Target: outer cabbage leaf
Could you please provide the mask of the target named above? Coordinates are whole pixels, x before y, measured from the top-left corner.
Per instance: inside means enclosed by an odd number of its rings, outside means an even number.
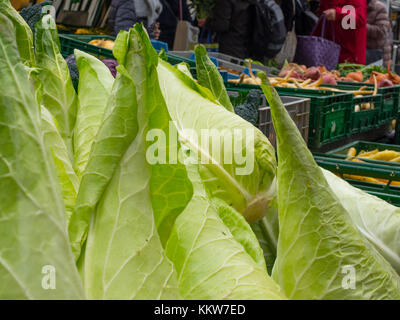
[[[69,228],[69,234],[73,251],[77,260],[80,256],[82,248],[86,240],[90,221],[92,215],[106,188],[111,180],[120,161],[137,134],[138,130],[136,92],[135,88],[129,75],[125,74],[117,75],[104,116],[104,119],[93,144],[88,163],[82,176],[79,191],[77,197],[75,209],[71,217]]]
[[[197,76],[199,84],[208,89],[212,92],[217,101],[229,111],[234,112],[234,109],[227,92],[221,75],[217,68],[208,56],[205,47],[201,45],[197,45],[195,49],[196,67],[197,72]]]
[[[176,276],[172,263],[168,261],[162,248],[153,217],[152,204],[150,198],[150,183],[151,171],[146,163],[144,134],[146,126],[140,125],[138,133],[125,151],[118,156],[111,154],[107,156],[107,149],[102,152],[109,160],[118,162],[96,205],[85,249],[85,255],[83,265],[83,274],[86,293],[89,298],[94,299],[174,299],[179,298],[176,281]],[[102,128],[108,129],[108,137],[105,131],[100,130],[98,139],[112,143],[114,134],[124,127],[126,119],[121,117],[121,110],[115,107],[103,124]],[[118,67],[119,75],[116,81],[132,81],[121,65]],[[84,194],[90,192],[90,184],[82,184],[81,190]],[[138,112],[135,93],[129,97],[135,101],[132,112]],[[105,165],[97,167],[97,173],[100,177],[103,172]],[[90,158],[88,167],[93,163],[94,159]],[[96,141],[93,150],[97,150]],[[99,155],[93,152],[91,157]],[[85,179],[86,171],[83,177]]]
[[[71,251],[66,230],[66,222],[63,202],[54,166],[45,145],[41,129],[40,110],[24,66],[21,62],[15,40],[16,35],[9,19],[0,12],[0,81],[2,88],[0,92],[0,171],[0,232],[1,236],[0,249],[0,299],[83,299],[83,291]],[[46,290],[46,285],[54,285],[46,279],[50,271],[55,276],[55,289]]]
[[[186,299],[286,299],[280,288],[267,274],[264,262],[260,262],[259,256],[261,251],[255,239],[248,225],[240,225],[240,223],[247,224],[241,216],[237,215],[230,217],[224,213],[217,214],[221,209],[220,203],[215,207],[206,192],[196,165],[188,168],[189,175],[194,186],[194,195],[186,208],[177,219],[166,249],[168,257],[174,262],[178,275],[180,293]],[[246,241],[237,242],[238,234],[243,240],[248,236]],[[254,253],[258,251],[253,258],[248,252]],[[224,215],[224,221],[219,217]],[[234,219],[239,216],[242,220]],[[230,230],[234,230],[235,237]],[[231,228],[226,227],[227,223]],[[254,259],[258,259],[258,264]]]
[[[97,169],[97,174],[103,176],[103,169],[110,178],[95,206],[86,245],[83,270],[85,287],[88,297],[96,299],[179,299],[179,294],[176,273],[173,265],[166,256],[162,244],[162,236],[167,239],[176,217],[186,206],[191,197],[192,187],[186,173],[186,168],[181,164],[159,164],[151,162],[147,153],[149,145],[147,134],[151,129],[163,130],[167,137],[170,119],[158,85],[156,69],[158,58],[143,27],[137,24],[134,29],[121,35],[116,42],[127,41],[124,59],[125,64],[120,63],[118,83],[123,77],[131,86],[129,99],[135,101],[130,112],[138,126],[137,134],[131,135],[132,139],[124,152],[120,152],[112,161],[117,162],[110,176],[107,167],[101,164]],[[124,126],[126,118],[116,116],[117,108],[106,114],[114,115],[115,122],[107,124],[108,115],[100,130],[93,147],[88,166],[90,168],[96,154],[97,141],[110,139],[114,130]],[[171,146],[167,139],[165,148],[167,155]],[[82,179],[82,192],[87,194],[89,190],[84,190]],[[107,149],[102,153],[108,155]]]
[[[212,201],[214,207],[219,217],[222,221],[226,227],[228,227],[235,240],[241,244],[249,256],[262,268],[266,271],[266,262],[264,258],[263,251],[260,246],[259,242],[256,236],[252,230],[250,226],[246,221],[244,217],[232,207],[227,205],[223,200],[217,198],[213,198]]]
[[[176,218],[184,209],[192,196],[192,185],[187,175],[185,165],[175,159],[182,148],[177,138],[175,128],[160,89],[157,71],[159,58],[142,26],[137,24],[134,31],[128,35],[128,53],[125,58],[120,60],[126,62],[126,67],[135,84],[138,94],[139,111],[148,113],[148,130],[157,135],[153,138],[151,134],[146,136],[147,148],[147,161],[151,162],[151,178],[150,183],[152,203],[156,225],[163,245],[166,243]],[[126,33],[120,38],[125,41]]]
[[[80,78],[78,89],[78,98],[79,102],[74,133],[74,166],[78,176],[81,177],[86,167],[92,145],[102,121],[107,104],[108,99],[114,82],[114,78],[106,65],[93,56],[78,50],[74,51],[75,56]]]
[[[263,82],[262,87],[271,108],[273,121],[277,136],[278,160],[278,186],[279,234],[277,256],[273,271],[273,277],[281,286],[288,297],[294,299],[400,299],[400,278],[390,265],[358,231],[348,214],[330,188],[322,172],[315,162],[312,155],[283,105],[275,89]],[[354,287],[346,287],[346,267],[354,271]],[[267,81],[266,75],[262,75],[263,81]]]
[[[79,180],[73,168],[69,157],[67,148],[57,129],[57,125],[54,118],[48,110],[43,106],[41,106],[41,115],[42,123],[41,127],[44,135],[44,140],[49,153],[51,153],[56,167],[56,170],[60,184],[66,210],[66,216],[68,221],[74,209],[77,194],[79,187]]]
[[[31,67],[35,65],[34,45],[32,32],[29,26],[21,16],[14,8],[11,4],[9,0],[0,0],[0,13],[4,14],[12,22],[14,31],[15,31],[17,45],[20,57],[23,63]]]
[[[39,68],[38,77],[43,86],[43,92],[42,103],[52,114],[58,123],[60,135],[64,140],[68,150],[72,162],[73,160],[73,149],[72,144],[73,130],[75,125],[77,108],[77,96],[73,86],[67,64],[60,52],[60,47],[58,35],[55,23],[50,15],[46,15],[43,19],[36,24],[35,43],[37,66]]]
[[[272,198],[271,190],[273,190],[276,165],[275,152],[268,140],[259,130],[238,116],[221,107],[200,93],[193,80],[175,68],[160,60],[158,67],[159,83],[171,117],[176,126],[181,143],[192,152],[196,154],[201,164],[201,175],[212,195],[222,199],[245,216],[247,221],[255,221],[264,216]],[[235,131],[242,135],[241,144],[234,140]],[[245,155],[244,165],[236,161],[238,155]],[[201,137],[207,143],[201,143]],[[207,136],[203,134],[205,129]]]
[[[330,187],[337,197],[343,206],[348,212],[359,230],[375,247],[379,251],[400,275],[400,208],[391,205],[385,201],[374,196],[368,194],[352,186],[332,173],[321,168],[328,182]]]

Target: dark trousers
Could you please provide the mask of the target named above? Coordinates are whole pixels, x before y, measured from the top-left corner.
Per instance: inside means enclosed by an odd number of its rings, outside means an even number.
[[[383,50],[381,49],[367,49],[366,56],[366,63],[367,65],[375,62],[382,59],[383,57]]]

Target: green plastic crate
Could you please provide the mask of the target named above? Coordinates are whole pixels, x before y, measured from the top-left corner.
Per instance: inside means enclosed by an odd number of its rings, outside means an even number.
[[[356,148],[357,154],[361,151],[372,151],[376,149],[380,151],[388,150],[392,150],[400,153],[400,146],[398,145],[385,144],[381,143],[361,141],[354,141],[354,142],[333,150],[326,153],[329,155],[340,155],[345,156],[350,148]],[[375,163],[386,165],[389,163],[387,161],[373,160],[374,164]],[[395,166],[399,166],[400,168],[400,163],[395,162],[391,162],[390,165]]]
[[[280,96],[288,96],[304,98],[308,98],[311,100],[308,139],[308,146],[314,148],[319,148],[324,145],[346,138],[350,135],[351,117],[351,108],[353,101],[353,95],[351,94],[317,90],[285,88],[277,87],[276,88]],[[227,82],[226,86],[228,90],[242,90],[245,92],[251,89],[260,89],[258,85],[239,84]]]
[[[115,38],[110,36],[104,35],[86,35],[64,34],[59,34],[61,48],[61,52],[64,57],[68,57],[69,55],[73,54],[75,49],[79,49],[80,50],[91,54],[95,56],[99,59],[103,59],[105,58],[110,59],[114,59],[114,57],[111,50],[92,45],[89,44],[89,42],[96,39],[115,40]]]
[[[394,85],[396,86],[378,88],[378,94],[382,94],[383,101],[379,118],[381,124],[386,123],[393,119],[395,119],[397,115],[400,111],[400,85]],[[339,81],[338,84],[343,85],[359,88],[363,86],[367,86],[372,89],[374,88],[374,84],[370,84],[353,82],[349,82]]]
[[[351,119],[351,108],[353,100],[352,94],[342,93],[337,93],[329,91],[325,91],[305,89],[282,88],[278,87],[277,90],[280,95],[303,97],[310,98],[311,100],[310,123],[310,128],[308,145],[313,148],[319,148],[327,144],[340,140],[349,136],[350,135]]]
[[[358,98],[354,97],[351,109],[351,123],[350,132],[351,134],[360,133],[368,131],[375,129],[379,127],[381,123],[380,118],[382,103],[382,96],[378,94],[374,96],[366,96]],[[362,104],[369,104],[372,109],[366,110],[362,110]],[[355,111],[357,106],[359,111]]]
[[[371,150],[377,148],[380,150],[388,149],[388,146],[395,150],[392,145],[376,144],[358,141],[325,154],[314,153],[314,157],[318,165],[340,176],[352,185],[361,189],[368,193],[375,195],[397,206],[400,206],[400,186],[393,184],[400,182],[400,164],[374,160],[363,159],[363,163],[346,160],[347,151],[350,147],[354,147],[359,150]],[[389,181],[386,183],[375,183],[351,179],[348,175],[355,175],[365,177],[369,177],[377,179],[383,179]]]
[[[353,101],[351,111],[351,118],[350,133],[353,134],[365,132],[378,128],[382,123],[381,119],[383,111],[383,97],[380,93],[374,96],[372,95],[365,95],[362,97],[353,97]],[[358,87],[353,85],[343,84],[341,83],[337,85],[322,85],[325,87],[335,88],[337,89],[353,91],[362,87],[360,86]],[[362,110],[362,104],[369,104],[371,108],[367,110]]]
[[[74,49],[78,49],[85,52],[92,54],[100,59],[108,58],[106,59],[114,59],[113,55],[112,50],[102,48],[97,46],[91,45],[88,43],[92,40],[99,39],[106,39],[115,40],[115,38],[111,36],[103,35],[87,35],[65,34],[60,34],[59,37],[60,37],[61,51],[63,56],[66,57],[74,53]],[[196,67],[195,62],[191,60],[176,56],[172,54],[166,53],[168,58],[168,62],[173,65],[183,62],[185,62],[191,67]]]
[[[305,141],[306,143],[308,140],[310,105],[310,99],[306,98],[292,97],[281,96],[281,100],[292,119],[295,123],[300,133]],[[259,114],[258,127],[262,133],[266,136],[274,147],[276,147],[276,134],[273,125],[271,109],[264,95],[262,95],[260,99],[258,108]],[[235,91],[230,90],[228,93],[230,100],[235,107],[244,103],[247,97],[248,91],[243,90]]]

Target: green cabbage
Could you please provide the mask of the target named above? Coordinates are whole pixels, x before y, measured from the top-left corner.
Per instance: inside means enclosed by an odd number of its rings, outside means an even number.
[[[345,209],[330,188],[322,172],[315,162],[305,143],[282,103],[275,89],[265,84],[266,76],[261,74],[263,81],[262,88],[271,107],[272,116],[277,136],[278,160],[278,189],[279,235],[276,261],[273,270],[273,277],[281,286],[288,297],[292,299],[400,299],[400,278],[389,264],[359,232]],[[354,271],[354,279],[346,277],[348,270]]]
[[[217,101],[229,111],[234,112],[234,109],[226,90],[222,77],[216,66],[214,64],[210,59],[207,54],[206,48],[202,45],[198,45],[195,49],[196,67],[197,72],[197,76],[199,84],[208,89],[212,92]]]
[[[259,130],[233,113],[221,107],[205,96],[204,88],[199,87],[192,79],[161,60],[158,66],[159,81],[162,92],[172,119],[176,125],[180,140],[183,145],[196,154],[201,163],[200,172],[207,188],[213,196],[220,198],[244,215],[249,222],[256,221],[264,216],[270,204],[274,191],[276,163],[275,152],[268,140]],[[232,127],[243,134],[247,141],[243,143],[239,150],[234,150]],[[246,155],[245,165],[233,161],[238,154]],[[203,130],[207,130],[209,136],[204,139],[209,142],[208,147],[201,140]],[[220,148],[214,149],[215,140],[220,143]],[[193,130],[197,137],[196,139],[187,129]]]
[[[342,205],[347,210],[355,224],[363,236],[369,240],[382,255],[391,264],[398,274],[400,274],[400,208],[391,205],[385,201],[374,196],[368,194],[352,186],[332,173],[321,168],[330,187],[337,197]]]
[[[68,154],[68,151],[63,139],[61,137],[57,128],[57,124],[54,118],[48,110],[43,106],[41,106],[41,127],[44,137],[44,141],[49,153],[51,154],[55,164],[57,173],[59,180],[66,210],[67,221],[69,221],[75,206],[75,202],[79,187],[79,180],[74,170]]]
[[[78,99],[72,82],[67,64],[60,52],[60,45],[57,31],[54,20],[48,15],[36,24],[35,48],[38,71],[37,76],[42,85],[43,90],[43,94],[41,103],[47,108],[56,120],[60,134],[66,144],[71,162],[73,162],[73,132],[75,125]]]
[[[0,13],[4,14],[13,24],[10,30],[12,29],[16,36],[16,39],[19,55],[21,59],[24,64],[30,67],[34,67],[35,65],[34,45],[33,36],[32,32],[29,26],[21,16],[12,6],[9,0],[0,0]]]
[[[74,166],[78,176],[81,177],[87,164],[92,144],[103,119],[104,113],[111,90],[114,82],[114,78],[106,65],[93,56],[79,50],[75,50],[74,55],[75,55],[77,67],[80,75],[80,79],[78,89],[78,99],[79,101],[74,132]]]
[[[84,297],[80,280],[74,262],[67,235],[67,226],[64,207],[59,184],[49,150],[45,145],[41,128],[40,109],[38,105],[25,68],[20,59],[15,39],[16,35],[11,22],[6,16],[0,13],[0,81],[2,88],[0,92],[0,212],[0,299],[79,299]],[[49,272],[53,272],[55,283],[54,289],[46,290],[46,285],[52,285],[45,277]]]

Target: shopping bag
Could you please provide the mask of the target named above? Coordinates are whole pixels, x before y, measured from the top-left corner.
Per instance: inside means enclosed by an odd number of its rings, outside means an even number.
[[[192,25],[187,21],[179,20],[177,26],[173,47],[173,51],[185,51],[193,49],[198,42],[199,34],[199,28]]]
[[[329,70],[335,69],[339,61],[341,47],[337,44],[334,41],[335,34],[333,24],[329,23],[332,29],[333,41],[326,39],[326,26],[327,22],[325,14],[322,14],[319,20],[313,31],[311,36],[297,36],[297,48],[294,61],[299,64],[306,65],[307,67],[316,66],[325,66]],[[321,34],[320,36],[314,35],[316,30],[322,23]]]

